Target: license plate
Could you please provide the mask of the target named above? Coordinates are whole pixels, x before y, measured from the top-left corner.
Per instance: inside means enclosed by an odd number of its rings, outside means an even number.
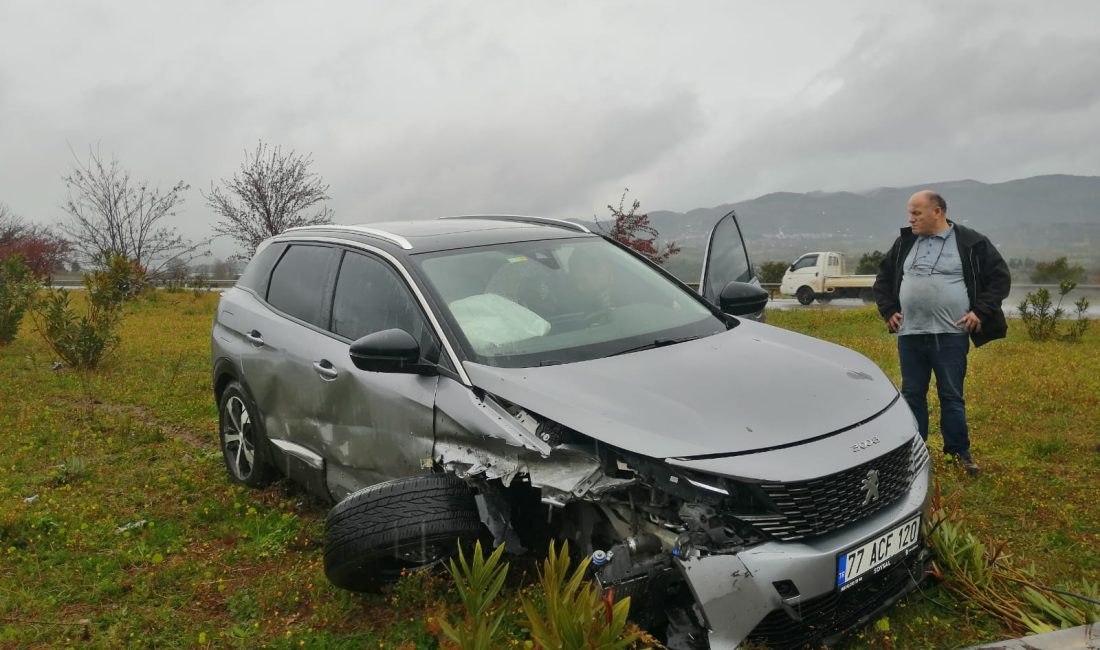
[[[867,576],[873,575],[888,567],[897,559],[919,544],[920,514],[903,523],[876,537],[837,556],[837,587],[841,591],[853,586]]]

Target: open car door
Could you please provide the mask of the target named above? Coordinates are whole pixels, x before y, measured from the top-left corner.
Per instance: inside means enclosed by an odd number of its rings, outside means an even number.
[[[716,222],[710,234],[704,257],[699,289],[702,296],[725,312],[759,321],[764,321],[764,307],[768,298],[767,292],[762,289],[749,260],[741,231],[735,213],[731,211]]]

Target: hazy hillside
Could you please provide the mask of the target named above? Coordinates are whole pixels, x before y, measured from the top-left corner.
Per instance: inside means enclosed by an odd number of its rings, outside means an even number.
[[[772,193],[751,200],[681,213],[666,211],[649,211],[649,218],[664,240],[675,240],[684,247],[684,254],[671,265],[675,273],[687,278],[697,275],[705,239],[713,223],[732,208],[737,212],[754,261],[791,260],[805,251],[829,249],[855,254],[888,247],[900,227],[906,225],[905,203],[914,192],[927,187],[939,191],[947,199],[950,218],[986,233],[998,246],[1006,257],[1049,259],[1064,255],[1089,269],[1100,269],[1100,177],[1049,175],[993,184],[970,180],[952,181],[897,188],[880,188],[859,192]]]

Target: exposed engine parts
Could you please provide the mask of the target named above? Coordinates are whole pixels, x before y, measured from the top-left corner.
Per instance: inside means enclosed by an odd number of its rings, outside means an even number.
[[[617,600],[630,596],[632,618],[650,630],[672,625],[680,638],[697,640],[706,636],[691,594],[676,563],[682,558],[734,552],[765,539],[727,516],[734,506],[749,507],[752,501],[734,488],[707,489],[685,471],[599,444],[558,424],[517,409],[505,407],[518,426],[551,448],[546,456],[536,449],[509,444],[498,444],[490,454],[484,444],[477,449],[440,442],[435,445],[435,465],[458,475],[476,488],[479,514],[497,544],[504,544],[509,553],[520,554],[533,545],[530,522],[516,522],[538,500],[546,511],[541,523],[571,541],[573,549],[590,557],[591,576]],[[719,480],[708,476],[709,487]],[[668,612],[676,612],[671,623]],[[706,647],[687,645],[669,647]]]
[[[822,585],[807,584],[777,532],[805,525],[797,511],[783,511],[779,498],[807,499],[804,486],[731,478],[613,447],[504,401],[485,394],[487,416],[510,423],[499,439],[482,440],[476,447],[438,436],[429,466],[455,474],[476,489],[478,514],[496,543],[515,555],[542,546],[547,538],[569,539],[571,552],[590,558],[590,576],[616,600],[631,598],[631,619],[664,637],[669,649],[733,648],[749,637],[784,646],[769,630],[808,625],[800,608],[804,589],[822,592]],[[891,452],[900,471],[907,471],[910,453],[904,445]],[[812,640],[832,623],[794,632],[790,639]],[[887,586],[899,595],[907,590],[891,582]],[[827,551],[824,561],[832,563],[834,551]],[[900,565],[916,577],[921,573]]]

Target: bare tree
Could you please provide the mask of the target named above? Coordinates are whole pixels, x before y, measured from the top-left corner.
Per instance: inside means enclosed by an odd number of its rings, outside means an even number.
[[[310,172],[311,158],[293,152],[284,154],[279,146],[269,149],[267,144],[260,140],[254,153],[245,152],[245,160],[239,172],[230,179],[222,179],[223,188],[211,187],[210,193],[203,195],[208,204],[222,220],[215,227],[215,231],[229,236],[239,243],[244,251],[241,257],[250,258],[263,240],[293,227],[330,223],[333,212],[322,203],[330,198],[327,194],[329,188],[316,173]]]
[[[180,180],[166,193],[144,181],[133,180],[128,171],[122,169],[116,157],[106,163],[98,151],[90,149],[87,163],[74,156],[75,162],[72,172],[63,179],[70,195],[63,207],[69,219],[60,227],[71,239],[74,250],[81,261],[98,267],[110,253],[117,253],[138,264],[150,276],[157,277],[173,259],[188,262],[207,253],[199,250],[209,243],[208,239],[196,243],[183,238],[174,227],[167,226],[163,221],[176,215],[178,207],[183,203],[183,194],[190,186]]]
[[[0,203],[0,245],[8,245],[14,242],[23,235],[26,230],[27,226],[23,219],[10,210],[7,205]]]

